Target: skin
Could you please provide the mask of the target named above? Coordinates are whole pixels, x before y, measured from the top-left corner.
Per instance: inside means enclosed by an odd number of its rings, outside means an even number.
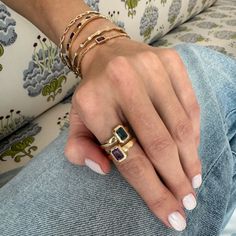
[[[160,49],[124,37],[114,39],[92,49],[85,56],[82,62],[82,71],[83,79],[79,84],[73,96],[70,114],[70,126],[68,139],[65,148],[65,154],[70,162],[80,165],[84,165],[85,157],[99,164],[104,173],[110,172],[110,161],[99,145],[111,137],[111,130],[118,124],[129,125],[135,134],[137,141],[129,151],[128,158],[123,162],[115,164],[122,175],[134,188],[138,192],[152,212],[168,227],[172,227],[168,221],[168,215],[177,210],[186,218],[182,201],[183,197],[191,193],[196,197],[192,184],[192,178],[201,172],[201,163],[197,151],[200,141],[200,108],[186,70],[177,52],[173,49]],[[92,10],[81,0],[69,0],[65,1],[57,0],[4,0],[4,2],[29,20],[45,33],[54,43],[59,44],[59,39],[70,20],[79,14],[87,10]],[[108,25],[114,26],[112,22],[102,19],[89,24],[77,39],[77,43],[86,38],[92,33]],[[72,47],[73,54],[76,47]]]

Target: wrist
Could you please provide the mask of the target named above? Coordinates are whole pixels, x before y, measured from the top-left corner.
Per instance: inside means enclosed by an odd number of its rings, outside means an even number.
[[[84,57],[81,64],[81,68],[83,77],[87,77],[88,73],[92,73],[93,74],[94,69],[92,68],[95,68],[95,72],[97,67],[104,68],[114,56],[115,55],[119,55],[120,51],[122,47],[125,47],[130,44],[131,39],[126,37],[119,37],[107,41],[104,44],[98,45],[91,49]],[[97,70],[96,74],[97,72],[101,72],[101,70]]]
[[[39,21],[40,28],[52,41],[58,45],[59,45],[60,38],[64,31],[70,21],[78,15],[86,11],[93,10],[86,4],[85,4],[83,0],[69,0],[65,1],[57,0],[37,0],[37,3],[39,11],[40,16],[38,17]],[[44,20],[42,22],[41,20],[43,16]]]

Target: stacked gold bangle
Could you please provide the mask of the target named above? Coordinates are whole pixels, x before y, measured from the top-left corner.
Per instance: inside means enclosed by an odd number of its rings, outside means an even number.
[[[74,55],[71,55],[71,49],[76,40],[80,35],[81,31],[91,22],[97,19],[108,19],[107,17],[102,15],[98,12],[94,11],[86,11],[78,16],[69,23],[60,39],[60,55],[62,62],[66,65],[78,76],[82,78],[81,65],[83,59],[86,53],[96,46],[104,43],[111,39],[119,37],[129,37],[123,29],[119,27],[107,27],[103,29],[97,31],[90,35],[81,43],[79,45]],[[65,43],[66,38],[72,28],[73,28],[72,32],[70,33],[68,41]],[[65,44],[65,50],[63,50],[63,44]]]

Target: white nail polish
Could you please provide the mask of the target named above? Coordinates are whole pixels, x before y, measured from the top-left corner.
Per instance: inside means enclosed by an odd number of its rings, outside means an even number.
[[[90,169],[99,174],[105,175],[105,174],[102,170],[100,166],[100,165],[93,161],[89,159],[85,159],[85,163],[87,167],[88,166]]]
[[[192,184],[193,188],[199,188],[202,183],[202,178],[201,174],[197,174],[199,175],[194,176],[192,180]]]
[[[186,227],[186,222],[184,218],[180,213],[176,211],[176,212],[171,213],[168,217],[169,222],[175,230],[179,231],[183,231]]]
[[[197,204],[196,200],[193,194],[191,193],[187,195],[183,198],[183,199],[182,201],[184,206],[187,210],[191,210],[195,208]]]

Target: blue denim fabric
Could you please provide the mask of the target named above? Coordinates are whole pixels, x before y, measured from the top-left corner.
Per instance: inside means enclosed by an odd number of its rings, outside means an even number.
[[[169,235],[198,236],[212,236],[219,235],[231,216],[236,204],[236,91],[236,61],[209,49],[198,46],[188,45],[180,45],[176,47],[186,66],[201,108],[201,143],[199,149],[199,154],[202,161],[203,171],[203,182],[197,193],[198,206],[192,211],[186,211],[187,217],[187,227],[182,233],[165,227],[159,219],[155,217],[132,187],[128,184],[112,164],[112,170],[108,175],[102,176],[93,172],[89,168],[71,165],[62,154],[67,135],[66,130],[42,152],[35,158],[13,179],[0,189],[0,236],[7,236],[61,235],[102,236],[109,235],[116,236],[121,235],[125,236],[130,235],[136,236],[143,235],[150,236],[154,235],[163,236]]]

